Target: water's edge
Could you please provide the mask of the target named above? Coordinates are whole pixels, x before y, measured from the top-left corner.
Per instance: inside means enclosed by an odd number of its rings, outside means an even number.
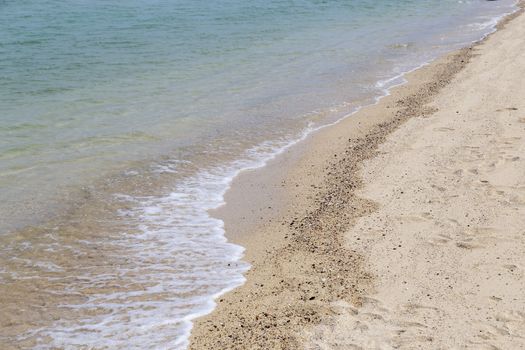
[[[127,295],[118,289],[106,296],[103,288],[90,294],[79,302],[63,301],[58,307],[80,310],[82,317],[80,324],[71,323],[73,319],[56,320],[51,327],[42,327],[20,334],[17,340],[46,339],[38,348],[47,349],[53,346],[65,348],[76,345],[107,346],[107,338],[116,333],[123,333],[111,344],[118,346],[125,344],[128,336],[137,339],[136,344],[158,346],[165,340],[162,330],[174,325],[182,330],[170,344],[173,348],[182,349],[187,347],[194,320],[214,311],[216,299],[246,282],[244,275],[250,266],[242,261],[245,247],[228,242],[223,220],[213,217],[209,212],[226,205],[225,197],[235,179],[242,173],[263,168],[270,162],[294,147],[300,146],[302,142],[318,131],[335,126],[364,108],[376,104],[396,87],[407,83],[405,76],[439,58],[434,57],[400,73],[393,73],[392,77],[378,81],[375,86],[381,91],[371,102],[356,106],[349,112],[334,121],[318,125],[311,123],[293,137],[282,138],[274,141],[267,141],[247,150],[242,157],[219,166],[198,170],[194,175],[187,177],[164,195],[113,194],[120,217],[127,223],[123,230],[126,241],[132,248],[126,248],[127,259],[133,260],[133,268],[152,272],[146,276],[133,275],[126,266],[115,264],[111,274],[125,281],[133,279],[134,283],[141,284],[142,297],[131,303],[118,304]],[[193,261],[205,255],[207,262],[198,268],[202,270],[202,275],[213,273],[214,277],[208,280],[185,276],[184,263],[173,256],[184,257]],[[197,287],[210,293],[188,298],[192,308],[190,313],[187,306],[177,305],[177,301],[163,294],[175,291],[192,294]],[[158,164],[160,174],[174,172],[179,165],[174,161],[167,160],[166,165]],[[469,45],[483,40],[497,29],[497,23],[510,13],[500,15],[481,38],[465,45]],[[85,278],[88,284],[97,284],[100,278],[97,271],[89,271],[77,276]],[[122,314],[135,314],[136,318],[123,329],[118,325],[122,320]],[[174,231],[185,232],[184,243],[181,247],[173,236]],[[111,309],[109,315],[92,312],[99,308]],[[78,332],[87,329],[93,332],[78,338]],[[175,281],[186,280],[188,286],[182,286]],[[96,244],[95,240],[90,241],[88,236],[86,243]],[[166,271],[166,266],[171,266],[174,271]],[[53,266],[49,265],[47,269],[52,272]],[[151,277],[158,278],[152,283]]]
[[[374,98],[372,103],[365,104],[355,107],[353,111],[332,122],[315,127],[311,126],[303,131],[298,138],[279,148],[273,153],[264,158],[257,166],[249,166],[237,170],[235,174],[228,183],[227,187],[223,193],[223,198],[227,194],[235,180],[241,173],[264,168],[268,163],[275,160],[281,155],[289,150],[293,147],[302,147],[301,143],[319,131],[336,126],[345,120],[351,117],[363,109],[380,103],[383,98],[391,95],[392,89],[409,83],[406,76],[426,66],[430,65],[437,60],[454,52],[461,50],[456,48],[422,63],[415,67],[394,75],[390,78],[378,81],[375,86],[382,89],[382,94]],[[481,38],[477,39],[465,44],[463,48],[471,46],[480,43],[485,40],[492,34],[498,30],[498,26],[501,21],[519,10],[518,7],[511,12],[505,13],[493,20],[489,31],[483,34]],[[225,289],[213,297],[214,300],[243,284],[238,285]],[[192,320],[213,312],[216,303],[213,303],[213,307],[209,312],[192,317]],[[216,209],[222,206],[228,207],[228,203],[223,200],[220,205],[211,209]],[[228,238],[228,232],[224,231],[224,236]],[[218,216],[224,226],[224,221]],[[244,251],[244,247],[239,246]]]

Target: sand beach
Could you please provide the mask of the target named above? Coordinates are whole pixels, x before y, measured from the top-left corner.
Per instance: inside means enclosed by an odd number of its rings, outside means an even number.
[[[212,213],[225,221],[228,239],[246,248],[245,260],[252,265],[244,285],[219,298],[215,312],[198,320],[193,328],[190,349],[517,349],[525,347],[525,283],[524,279],[525,253],[525,20],[521,10],[501,21],[497,31],[481,42],[450,54],[409,74],[407,83],[392,90],[390,95],[333,126],[322,129],[260,170],[244,172],[236,178],[226,197],[227,205]]]
[[[125,350],[306,349],[525,349],[524,246],[525,18],[515,0],[323,1],[298,0],[208,1],[62,1],[2,1],[0,15],[0,115],[0,350],[97,349]]]

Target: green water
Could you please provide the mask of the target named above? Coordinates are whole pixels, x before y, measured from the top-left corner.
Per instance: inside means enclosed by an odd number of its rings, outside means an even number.
[[[11,290],[40,290],[49,308],[32,321],[40,326],[13,337],[0,332],[0,345],[44,339],[39,348],[109,348],[114,349],[185,348],[193,317],[213,310],[212,296],[239,285],[247,265],[238,262],[243,249],[225,243],[223,225],[206,212],[220,205],[231,180],[241,169],[261,167],[266,159],[313,128],[334,121],[385,94],[389,87],[402,81],[401,75],[444,53],[477,40],[492,30],[497,18],[513,9],[514,1],[400,0],[252,0],[179,0],[0,0],[0,285]],[[136,226],[137,236],[114,230],[89,240],[76,233],[20,236],[7,232],[42,223],[69,209],[70,203],[89,199],[78,192],[101,194],[97,184],[116,174],[141,174],[148,180],[148,172],[174,175],[165,192],[160,195],[153,181],[133,181],[120,187],[140,196],[118,193],[125,203],[112,220]],[[97,256],[97,264],[86,266],[80,258],[104,250],[108,263]],[[84,301],[61,306],[61,298],[83,295],[93,293]],[[52,323],[43,316],[67,309],[68,318]],[[3,310],[33,310],[31,305],[18,304],[0,305]],[[14,325],[25,312],[9,314]],[[110,196],[115,188],[110,185],[101,188]]]
[[[485,30],[464,25],[484,22],[510,8],[511,1],[385,1],[191,1],[177,0],[142,1],[30,1],[0,1],[0,195],[3,199],[0,212],[8,213],[0,229],[23,225],[29,207],[36,214],[71,190],[116,168],[125,168],[130,160],[141,160],[172,152],[179,147],[235,138],[238,133],[259,143],[296,132],[305,126],[311,113],[378,93],[373,84],[397,71],[416,65],[434,55],[428,49],[432,44],[451,45],[477,38]],[[408,43],[411,49],[392,49],[391,45]]]

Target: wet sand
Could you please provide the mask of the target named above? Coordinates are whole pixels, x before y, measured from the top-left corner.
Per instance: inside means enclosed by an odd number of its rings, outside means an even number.
[[[219,299],[217,308],[212,314],[198,320],[193,331],[191,349],[340,349],[442,348],[503,349],[524,347],[525,313],[523,270],[525,263],[525,181],[524,140],[525,126],[525,16],[516,14],[503,21],[498,31],[480,43],[453,53],[408,75],[408,83],[393,90],[391,95],[334,126],[320,131],[261,170],[244,173],[236,179],[226,199],[229,204],[214,213],[224,219],[229,239],[246,247],[246,260],[252,264],[246,284]]]

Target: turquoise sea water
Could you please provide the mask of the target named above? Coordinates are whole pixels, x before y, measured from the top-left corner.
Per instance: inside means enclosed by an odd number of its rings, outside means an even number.
[[[147,159],[160,154],[168,154],[178,147],[212,142],[220,138],[253,138],[253,144],[295,132],[305,126],[312,114],[377,94],[373,82],[420,63],[452,45],[478,38],[493,16],[509,10],[510,1],[489,2],[482,0],[458,1],[451,0],[387,1],[161,1],[21,1],[0,1],[0,195],[3,199],[0,210],[9,213],[10,219],[0,224],[0,229],[19,227],[27,220],[27,208],[37,217],[50,214],[41,207],[50,207],[50,199],[57,203],[70,190],[69,185],[78,186],[112,169],[126,166],[126,161]]]
[[[220,266],[238,261],[243,250],[224,241],[221,221],[210,218],[206,211],[222,204],[224,192],[232,178],[242,169],[263,166],[264,161],[317,127],[336,120],[383,95],[389,87],[402,81],[402,74],[444,53],[478,39],[491,31],[498,17],[514,9],[514,1],[456,0],[361,0],[268,0],[264,1],[112,0],[0,0],[0,239],[28,225],[38,225],[68,209],[82,189],[98,192],[97,184],[109,177],[162,174],[165,193],[151,193],[143,180],[136,189],[132,180],[113,194],[124,203],[114,217],[138,228],[141,234],[118,243],[135,261],[134,269],[154,269],[160,286],[174,295],[148,304],[148,298],[132,309],[145,311],[128,323],[119,317],[131,310],[97,293],[98,306],[111,304],[112,312],[83,322],[93,328],[84,335],[72,316],[67,322],[49,322],[36,333],[49,340],[46,344],[76,347],[82,344],[127,349],[149,342],[151,348],[184,347],[192,317],[212,309],[211,297],[242,282],[243,263],[226,270]],[[0,270],[0,279],[14,284],[22,273],[39,276],[39,266],[56,266],[56,279],[64,277],[63,270],[75,271],[74,266],[65,266],[41,252],[25,271],[18,264],[17,247],[5,244],[0,257],[8,267]],[[20,338],[3,337],[12,343],[35,336],[30,332]],[[99,277],[101,271],[91,271],[84,277],[90,281]],[[179,254],[194,263],[179,266]],[[158,273],[177,265],[177,273]],[[181,282],[190,274],[193,283]],[[120,301],[130,290],[121,290]],[[147,335],[154,328],[159,337]],[[155,276],[145,273],[150,284]],[[52,242],[60,247],[60,236]],[[70,287],[78,293],[83,287]],[[110,328],[104,320],[112,319]]]

